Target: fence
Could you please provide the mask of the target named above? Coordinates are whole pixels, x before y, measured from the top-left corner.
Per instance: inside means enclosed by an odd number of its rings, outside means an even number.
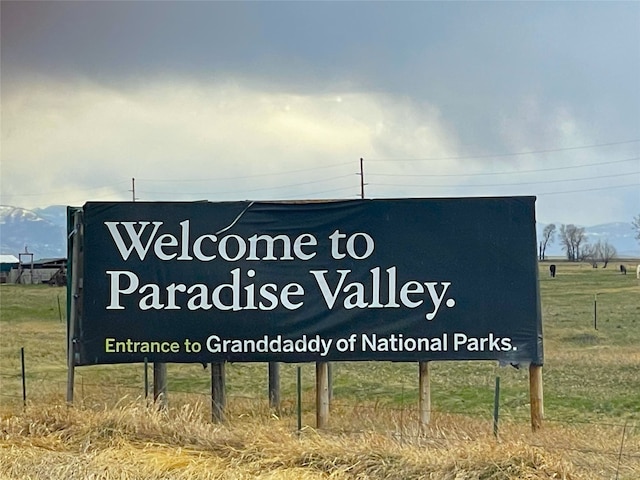
[[[640,423],[635,410],[615,418],[608,416],[561,417],[548,407],[541,434],[531,434],[529,425],[528,396],[523,386],[521,395],[510,393],[494,404],[493,397],[497,395],[494,373],[504,373],[503,392],[524,379],[523,374],[510,370],[487,368],[468,389],[461,389],[460,398],[443,401],[435,392],[430,424],[427,429],[421,427],[418,400],[417,376],[412,380],[411,372],[417,371],[414,365],[390,364],[370,366],[377,381],[353,382],[352,365],[335,363],[333,371],[333,394],[330,407],[331,415],[326,432],[352,435],[373,432],[389,435],[400,443],[442,442],[452,435],[470,442],[485,437],[490,441],[526,441],[531,445],[559,454],[577,464],[600,469],[604,478],[633,479],[640,473]],[[242,423],[246,417],[276,416],[291,430],[315,427],[315,370],[312,364],[295,365],[281,364],[281,403],[277,412],[270,408],[266,364],[232,364],[227,367],[226,423]],[[16,351],[13,361],[5,363],[0,373],[0,400],[3,410],[18,412],[25,406],[64,404],[67,368],[30,362],[29,352],[21,349]],[[142,401],[149,390],[146,384],[149,380],[141,364],[80,367],[76,373],[75,405],[84,408],[103,408],[122,403],[124,398],[132,402]],[[173,365],[169,366],[168,402],[171,409],[186,404],[210,405],[210,373],[201,365]],[[395,376],[395,382],[387,380],[389,375]],[[499,405],[499,417],[493,410]],[[475,398],[469,397],[471,391],[475,391]]]

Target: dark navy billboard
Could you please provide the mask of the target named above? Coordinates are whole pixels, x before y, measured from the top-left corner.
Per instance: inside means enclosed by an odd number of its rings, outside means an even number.
[[[535,197],[502,197],[496,198],[401,199],[306,202],[88,202],[82,209],[82,270],[81,309],[75,335],[77,365],[150,361],[163,362],[279,361],[286,362],[374,360],[409,361],[450,360],[498,360],[503,362],[543,364],[542,333],[536,258]]]

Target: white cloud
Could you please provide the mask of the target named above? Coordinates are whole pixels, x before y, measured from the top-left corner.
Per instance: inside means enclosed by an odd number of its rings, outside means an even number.
[[[638,184],[638,143],[608,149],[592,148],[526,155],[488,157],[461,149],[455,130],[444,121],[439,109],[403,96],[367,92],[345,91],[300,94],[256,88],[232,81],[209,84],[183,80],[164,80],[133,88],[110,88],[88,83],[27,85],[2,99],[2,203],[30,207],[58,204],[80,205],[89,200],[131,200],[131,178],[136,178],[136,197],[141,200],[238,200],[251,199],[358,198],[360,191],[359,158],[365,158],[366,195],[373,198],[392,197],[539,195],[538,220],[545,222],[592,224],[629,220],[640,210],[640,194],[628,185]],[[504,143],[512,152],[593,144],[593,135],[564,105],[546,106],[531,96],[521,102],[520,115],[504,119],[502,129]],[[630,162],[606,163],[631,158]]]
[[[139,195],[142,199],[188,200],[197,199],[289,198],[317,192],[336,190],[336,197],[353,198],[359,192],[358,159],[364,156],[390,156],[451,155],[455,153],[453,137],[440,124],[437,112],[430,108],[418,109],[407,100],[378,94],[347,92],[308,95],[261,91],[231,82],[212,85],[167,81],[147,85],[140,89],[117,90],[86,83],[31,86],[3,101],[2,201],[28,207],[57,203],[81,203],[87,200],[125,200],[130,198],[128,180],[136,176]],[[269,186],[282,187],[292,187],[266,190]]]

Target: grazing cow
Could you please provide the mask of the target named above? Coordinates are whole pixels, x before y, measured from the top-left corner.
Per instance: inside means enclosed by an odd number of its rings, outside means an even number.
[[[556,266],[555,264],[551,264],[549,267],[550,276],[553,278],[555,278],[556,274]]]
[[[621,274],[622,274],[626,275],[627,271],[625,265],[620,265],[620,270]]]
[[[640,264],[639,264],[636,269],[636,273],[637,279],[640,279]]]

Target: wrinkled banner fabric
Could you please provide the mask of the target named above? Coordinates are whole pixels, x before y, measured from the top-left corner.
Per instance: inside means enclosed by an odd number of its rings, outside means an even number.
[[[78,349],[76,365],[142,362],[144,358],[154,362],[284,362],[389,360],[393,361],[476,360],[542,364],[543,356],[536,248],[534,197],[364,200],[289,203],[271,202],[91,202],[83,205],[83,254],[82,312],[75,338]]]

